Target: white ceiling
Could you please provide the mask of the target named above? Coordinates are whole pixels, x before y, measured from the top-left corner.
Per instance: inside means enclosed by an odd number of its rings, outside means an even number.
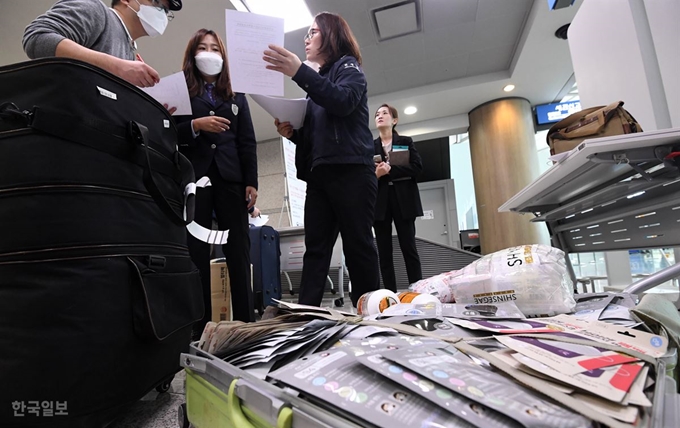
[[[567,42],[554,37],[555,30],[572,20],[582,0],[577,0],[574,6],[549,12],[546,0],[421,0],[421,32],[379,42],[370,11],[403,0],[306,0],[312,15],[322,11],[338,13],[347,20],[360,44],[369,90],[369,107],[372,112],[382,103],[390,103],[401,111],[408,105],[415,105],[419,111],[411,116],[401,115],[399,131],[420,140],[448,135],[468,129],[467,113],[480,104],[502,97],[515,96],[527,98],[533,105],[559,100],[573,85],[573,71]],[[225,36],[224,9],[234,9],[229,0],[184,0],[183,10],[178,12],[163,36],[153,39],[147,37],[139,40],[140,54],[163,76],[179,70],[186,45],[191,35],[199,28],[211,28]],[[52,0],[34,0],[30,1],[0,0],[0,65],[26,60],[20,45],[23,29],[32,19],[50,7]],[[251,100],[251,108],[258,142],[277,137],[272,118]],[[286,34],[285,45],[304,59],[303,37],[308,29],[300,29]],[[304,97],[304,92],[286,78],[286,97]],[[513,92],[507,94],[501,89],[510,82],[517,86]]]

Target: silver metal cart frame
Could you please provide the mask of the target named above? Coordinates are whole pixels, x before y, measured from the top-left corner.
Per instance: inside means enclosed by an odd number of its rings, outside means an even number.
[[[533,222],[543,222],[547,225],[553,245],[568,253],[621,250],[680,246],[680,163],[674,162],[675,150],[680,150],[680,129],[667,129],[657,131],[586,140],[567,156],[499,208],[500,212],[534,213]],[[665,269],[631,285],[625,292],[640,293],[680,275],[680,264]]]
[[[499,208],[499,212],[531,213],[535,215],[531,222],[544,222],[548,228],[553,246],[561,249],[567,253],[621,250],[680,246],[680,163],[674,160],[680,150],[680,128],[585,140],[563,159]],[[663,428],[677,425],[680,418],[680,398],[675,380],[665,375],[665,364],[661,360],[657,368],[657,382],[654,395],[654,405],[648,414],[647,427]],[[680,262],[627,286],[623,291],[633,294],[642,293],[680,275]],[[576,284],[574,272],[567,256],[567,265]]]

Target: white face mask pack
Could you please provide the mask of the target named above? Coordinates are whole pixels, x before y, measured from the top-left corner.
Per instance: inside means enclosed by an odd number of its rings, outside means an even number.
[[[150,5],[142,5],[137,1],[140,7],[139,11],[135,11],[147,35],[151,37],[162,35],[168,24],[168,19],[166,13],[162,10]],[[134,10],[128,5],[130,9]]]
[[[197,67],[201,73],[207,76],[214,76],[218,74],[222,71],[223,65],[223,58],[219,54],[212,52],[199,52],[195,57],[195,61]]]

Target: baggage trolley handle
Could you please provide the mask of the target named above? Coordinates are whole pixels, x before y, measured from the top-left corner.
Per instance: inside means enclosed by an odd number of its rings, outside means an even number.
[[[180,356],[180,365],[204,376],[212,385],[231,397],[237,398],[244,403],[248,403],[246,409],[239,405],[239,411],[235,411],[235,402],[228,403],[234,417],[240,420],[242,414],[251,419],[253,415],[266,421],[271,426],[276,427],[292,416],[289,403],[279,399],[253,385],[249,380],[239,376],[232,375],[221,369],[219,365],[224,362],[182,352]]]
[[[203,374],[207,373],[206,372],[207,365],[209,362],[209,360],[198,356],[185,353],[180,354],[180,366],[191,369],[195,372]]]
[[[290,405],[266,392],[261,390],[243,378],[239,378],[236,383],[234,393],[243,403],[248,403],[247,410],[262,418],[272,427],[278,426],[279,419],[285,409],[290,410]]]

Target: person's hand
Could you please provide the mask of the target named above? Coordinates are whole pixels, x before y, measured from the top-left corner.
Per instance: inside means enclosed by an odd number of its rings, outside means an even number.
[[[257,189],[251,186],[247,186],[246,188],[245,195],[245,200],[248,202],[247,209],[249,209],[255,205],[257,198],[258,194],[257,193]]]
[[[271,64],[266,66],[267,69],[280,72],[287,76],[291,77],[295,75],[302,63],[298,56],[282,47],[275,45],[269,45],[269,50],[265,50],[263,60]]]
[[[171,116],[173,114],[177,111],[177,107],[174,107],[170,108],[168,104],[163,104],[164,108],[166,108]]]
[[[290,138],[293,134],[293,126],[289,123],[291,122],[280,122],[276,117],[274,123],[277,129],[277,132],[282,136],[286,138]]]
[[[376,167],[376,176],[379,178],[383,176],[388,175],[391,169],[391,167],[388,163],[384,162],[380,162]]]
[[[218,133],[223,132],[229,129],[230,121],[224,117],[216,116],[207,116],[192,120],[193,121],[194,132],[205,131],[205,132]]]
[[[151,87],[160,81],[160,76],[152,67],[141,61],[133,61],[118,59],[117,60],[114,65],[114,74],[139,87]]]
[[[254,208],[250,215],[251,215],[252,218],[256,218],[260,216],[261,212],[260,211],[257,207],[254,207]]]

